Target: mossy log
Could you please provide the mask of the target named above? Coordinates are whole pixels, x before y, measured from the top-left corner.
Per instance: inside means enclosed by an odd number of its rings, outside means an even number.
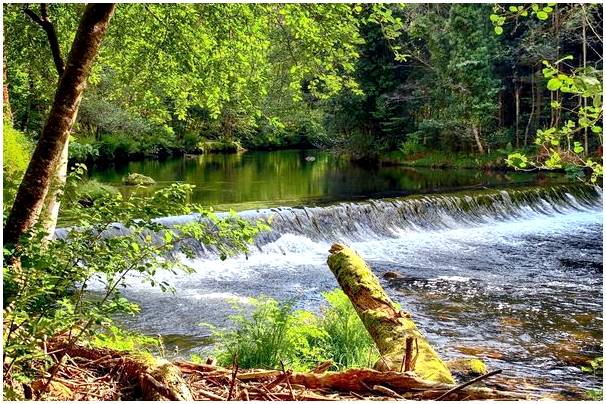
[[[423,380],[453,384],[454,380],[450,371],[418,329],[408,313],[402,312],[389,297],[381,286],[379,280],[372,272],[361,257],[353,250],[341,244],[334,244],[330,250],[331,254],[328,259],[328,265],[335,276],[344,293],[348,296],[366,328],[376,344],[382,357],[375,366],[377,370],[401,371],[406,354],[406,340],[412,338],[416,339],[415,350],[414,372]]]

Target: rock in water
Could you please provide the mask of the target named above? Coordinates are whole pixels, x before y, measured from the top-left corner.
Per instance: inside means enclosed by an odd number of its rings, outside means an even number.
[[[401,279],[402,277],[399,273],[392,271],[388,271],[383,274],[383,278],[389,280],[397,279]]]
[[[122,179],[123,184],[128,185],[151,185],[155,184],[155,180],[153,178],[137,173],[129,173],[127,176]]]

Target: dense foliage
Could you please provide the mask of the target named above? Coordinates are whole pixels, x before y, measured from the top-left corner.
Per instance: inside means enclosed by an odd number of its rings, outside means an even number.
[[[114,160],[182,153],[287,147],[334,147],[360,159],[380,158],[386,151],[399,151],[401,160],[420,160],[436,151],[481,154],[517,148],[541,155],[542,143],[534,144],[536,131],[555,127],[566,128],[570,117],[578,107],[600,107],[574,91],[570,97],[542,72],[546,65],[566,57],[556,68],[563,74],[578,77],[581,71],[595,77],[601,73],[602,10],[598,5],[560,4],[513,6],[464,4],[354,5],[349,4],[263,5],[255,4],[211,5],[150,5],[132,4],[119,6],[81,109],[70,154],[73,161]],[[50,65],[52,59],[42,31],[27,19],[20,5],[5,5],[6,46],[9,89],[17,127],[27,132],[38,133],[57,78]],[[62,49],[68,48],[81,5],[53,5],[48,13],[56,24]],[[563,135],[564,154],[583,148],[580,158],[594,157],[584,166],[592,168],[601,153],[601,139],[582,131],[577,141]],[[593,115],[594,127],[601,127],[601,112]],[[225,12],[234,17],[228,21],[221,17]]]

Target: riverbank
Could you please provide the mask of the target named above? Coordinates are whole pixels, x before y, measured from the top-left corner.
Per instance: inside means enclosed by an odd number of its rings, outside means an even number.
[[[503,152],[494,152],[482,155],[476,154],[470,155],[470,154],[450,152],[452,153],[434,151],[430,152],[421,152],[410,154],[405,154],[398,150],[383,154],[378,159],[379,164],[386,165],[427,168],[470,169],[505,171],[516,171],[506,163],[507,153]]]
[[[236,362],[230,368],[184,361],[170,361],[135,352],[85,347],[81,345],[73,345],[65,352],[70,356],[69,364],[62,365],[52,379],[42,375],[30,384],[22,384],[14,380],[4,380],[21,399],[33,400],[108,401],[140,400],[159,401],[171,400],[175,401],[296,401],[387,400],[392,399],[426,400],[439,399],[462,400],[513,400],[536,399],[536,394],[512,391],[513,386],[492,382],[486,387],[480,387],[481,381],[458,385],[432,382],[421,379],[413,374],[393,371],[382,372],[371,369],[351,369],[339,372],[329,372],[321,365],[312,372],[295,372],[284,367],[280,369],[240,369]],[[55,341],[48,345],[58,350],[66,349]]]

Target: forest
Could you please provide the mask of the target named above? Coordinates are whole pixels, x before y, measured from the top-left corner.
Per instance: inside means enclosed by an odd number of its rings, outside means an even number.
[[[4,3],[3,16],[3,395],[4,399],[135,400],[314,400],[377,397],[420,399],[600,399],[602,367],[602,235],[603,5],[596,3],[462,4],[450,3],[300,3],[147,4]],[[504,277],[500,264],[518,275],[515,292],[488,286]],[[499,341],[486,348],[473,332],[476,328]],[[440,331],[452,326],[454,320],[468,335]],[[541,368],[549,369],[548,382],[536,381]]]

